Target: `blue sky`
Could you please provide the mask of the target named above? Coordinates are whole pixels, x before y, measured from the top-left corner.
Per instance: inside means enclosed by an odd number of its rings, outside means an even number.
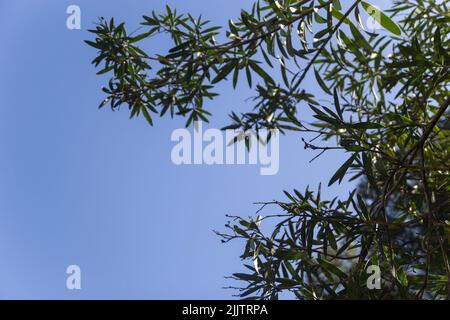
[[[319,182],[326,182],[346,157],[337,153],[330,154],[308,164],[314,154],[304,150],[299,135],[293,134],[281,138],[279,174],[272,176],[260,176],[258,166],[176,166],[171,162],[170,153],[174,144],[170,139],[172,131],[182,126],[183,120],[160,119],[152,129],[142,118],[129,121],[126,108],[118,112],[96,108],[104,97],[100,89],[108,78],[97,76],[91,62],[96,52],[82,41],[93,37],[87,31],[100,16],[127,22],[130,30],[138,27],[143,14],[164,9],[166,1],[47,0],[12,1],[0,0],[0,31],[2,38],[0,59],[0,298],[13,299],[120,299],[213,299],[232,298],[233,291],[221,289],[231,283],[223,277],[241,270],[242,243],[221,244],[213,229],[223,230],[227,214],[250,216],[258,209],[253,202],[284,198],[281,190],[304,189],[308,184],[315,188]],[[179,1],[166,2],[182,11],[204,16],[218,24],[225,24],[228,18],[238,17],[241,6],[249,6],[250,1]],[[230,110],[249,110],[244,100],[252,94],[245,88],[233,92],[230,85],[221,84],[218,90],[222,95],[208,105],[214,117],[210,126],[219,128],[228,123],[226,117]],[[66,267],[72,264],[80,265],[82,272],[82,290],[66,290]],[[66,25],[66,8],[73,3],[81,7],[83,30],[67,30]],[[165,47],[163,42],[153,41],[145,45],[154,50]],[[331,188],[325,194],[346,193],[346,187]]]

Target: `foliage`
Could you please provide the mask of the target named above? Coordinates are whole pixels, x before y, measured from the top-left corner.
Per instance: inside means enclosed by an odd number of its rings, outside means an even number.
[[[315,135],[313,140],[303,140],[306,148],[322,153],[336,148],[348,153],[348,160],[339,167],[327,185],[339,183],[348,175],[361,184],[344,199],[323,200],[319,190],[285,192],[287,200],[264,203],[262,209],[268,205],[278,207],[281,214],[246,219],[235,216],[227,226],[228,233],[217,233],[226,241],[240,238],[246,242],[242,258],[247,262],[248,273],[237,273],[232,276],[245,285],[238,288],[241,298],[277,299],[281,292],[290,292],[300,299],[386,298],[423,299],[449,298],[450,288],[449,242],[450,238],[450,136],[448,119],[450,46],[450,14],[445,1],[425,0],[394,1],[390,10],[382,12],[368,2],[354,0],[344,5],[336,0],[265,0],[256,2],[249,11],[242,10],[238,21],[229,20],[226,42],[219,42],[220,28],[203,19],[181,14],[167,6],[167,12],[143,17],[143,33],[129,36],[124,25],[102,19],[93,31],[96,40],[86,42],[99,51],[93,63],[111,76],[108,87],[103,89],[107,96],[100,106],[108,104],[114,109],[125,103],[130,108],[132,117],[142,114],[151,125],[156,114],[186,117],[186,126],[197,120],[207,121],[211,114],[204,108],[204,100],[217,96],[213,91],[216,84],[229,79],[234,87],[243,76],[256,93],[252,110],[240,115],[232,112],[230,128],[251,129],[278,129],[282,132],[295,131]],[[173,47],[165,54],[147,55],[136,43],[166,34],[173,40]],[[369,290],[366,284],[369,264],[381,267],[382,285],[381,290]],[[330,103],[319,103],[305,84],[306,76],[313,76]],[[308,124],[299,114],[300,108],[311,108],[316,121]],[[381,29],[369,30],[363,22],[369,15],[381,24]],[[333,147],[314,144],[317,138],[334,143]],[[263,233],[261,223],[274,225],[273,232]]]

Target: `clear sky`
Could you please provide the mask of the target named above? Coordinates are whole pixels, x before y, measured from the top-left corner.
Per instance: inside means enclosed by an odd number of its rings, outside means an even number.
[[[183,120],[158,119],[153,129],[141,118],[129,121],[126,107],[116,113],[107,108],[98,111],[97,106],[104,97],[100,89],[107,81],[107,76],[97,76],[90,62],[95,56],[95,50],[82,43],[93,36],[86,31],[101,16],[127,22],[130,30],[138,27],[142,14],[163,10],[166,1],[46,0],[0,0],[0,31],[2,43],[0,53],[0,298],[40,299],[117,298],[146,299],[228,299],[235,292],[221,288],[232,283],[223,277],[242,270],[239,256],[243,248],[241,243],[221,244],[213,229],[223,230],[227,214],[250,216],[259,208],[253,202],[285,199],[281,190],[304,189],[308,184],[316,188],[319,182],[327,182],[338,166],[346,159],[345,155],[331,153],[309,164],[314,154],[304,150],[299,135],[293,134],[281,138],[279,173],[273,176],[260,176],[258,166],[175,166],[169,155],[174,144],[170,139],[172,131],[182,126]],[[251,1],[173,0],[166,3],[196,16],[200,14],[223,26],[229,18],[238,17],[241,6],[248,7]],[[219,86],[221,96],[207,105],[214,117],[210,126],[219,128],[228,123],[226,116],[230,110],[243,111],[250,107],[244,100],[252,94],[244,87],[234,92],[227,83]],[[80,265],[82,273],[82,290],[66,290],[66,267],[72,264]],[[66,8],[73,3],[81,7],[82,30],[66,29]],[[348,189],[342,186],[328,190],[325,194],[346,193]],[[152,40],[145,46],[156,51],[165,45]]]

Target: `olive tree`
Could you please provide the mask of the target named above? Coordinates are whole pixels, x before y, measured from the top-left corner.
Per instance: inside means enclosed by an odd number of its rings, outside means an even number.
[[[100,107],[109,104],[113,110],[124,104],[129,108],[131,118],[142,115],[152,126],[155,116],[185,117],[187,127],[198,121],[208,121],[211,114],[206,108],[206,100],[215,98],[215,85],[228,80],[234,88],[242,77],[256,93],[248,112],[231,114],[229,128],[257,133],[262,129],[277,129],[282,133],[297,132],[304,137],[299,146],[321,155],[335,149],[348,154],[348,158],[325,183],[329,186],[348,178],[360,184],[344,198],[323,199],[320,186],[309,187],[305,190],[287,190],[283,200],[262,203],[260,210],[249,218],[231,217],[225,231],[216,233],[226,242],[233,240],[243,241],[243,258],[247,272],[231,275],[240,285],[233,285],[240,297],[254,299],[277,299],[282,291],[301,299],[444,299],[450,296],[449,242],[450,238],[450,127],[448,118],[450,66],[450,12],[445,0],[397,0],[384,12],[368,2],[357,0],[341,2],[337,0],[258,0],[225,28],[168,7],[165,12],[144,16],[141,30],[129,33],[124,24],[102,18],[92,31],[96,39],[85,41],[99,52],[92,64],[101,68],[98,74],[110,74],[109,84],[103,89],[106,96]],[[148,54],[138,44],[158,37],[169,37],[174,44],[168,52]],[[380,285],[368,286],[368,269],[380,271]],[[318,98],[305,83],[307,77],[314,78],[321,93]],[[314,120],[303,119],[299,111],[304,107],[312,111]],[[279,210],[277,214],[263,215],[266,207]],[[368,26],[367,19],[380,27]]]

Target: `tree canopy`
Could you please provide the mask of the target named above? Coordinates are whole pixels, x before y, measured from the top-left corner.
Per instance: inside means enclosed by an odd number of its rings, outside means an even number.
[[[329,150],[338,149],[348,153],[348,158],[325,183],[329,186],[343,181],[347,177],[360,183],[343,198],[323,199],[320,186],[285,191],[285,199],[261,204],[261,210],[250,218],[231,217],[225,232],[217,232],[223,241],[240,240],[244,242],[243,258],[247,273],[235,273],[231,278],[238,280],[237,293],[241,298],[276,299],[284,291],[302,299],[447,299],[450,293],[449,243],[450,239],[450,126],[449,119],[450,11],[445,0],[395,0],[385,13],[366,1],[310,0],[259,0],[224,28],[202,18],[180,13],[169,7],[163,12],[144,16],[140,32],[128,32],[124,23],[102,18],[92,31],[96,39],[85,41],[99,52],[92,64],[101,68],[98,74],[110,74],[109,84],[103,88],[106,97],[99,107],[109,104],[112,110],[127,104],[131,118],[141,115],[152,125],[156,115],[184,116],[188,127],[195,121],[208,121],[211,114],[205,107],[207,99],[214,99],[218,82],[230,81],[234,88],[242,78],[256,92],[248,113],[231,112],[229,128],[243,130],[279,129],[281,133],[300,132],[304,137],[302,146],[321,155]],[[138,44],[169,36],[174,45],[167,52],[152,55],[143,51]],[[381,288],[372,290],[367,286],[368,266],[378,266],[381,271]],[[322,93],[316,96],[304,79],[311,74]],[[301,108],[308,108],[313,112],[314,122],[302,119]],[[279,214],[263,215],[266,206],[278,208]],[[261,223],[274,226],[270,233],[262,232]]]

